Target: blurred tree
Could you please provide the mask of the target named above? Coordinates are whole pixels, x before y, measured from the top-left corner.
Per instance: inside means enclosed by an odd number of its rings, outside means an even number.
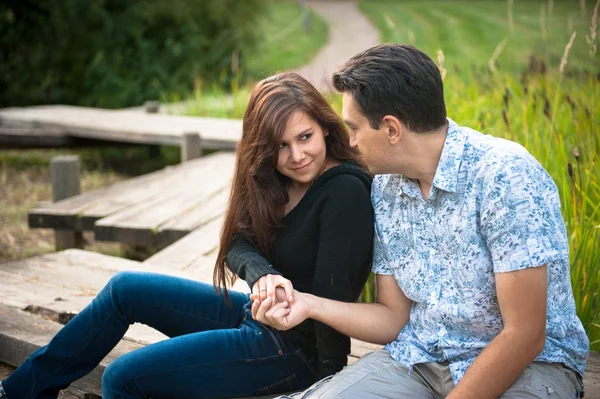
[[[232,62],[243,67],[244,55],[253,50],[259,38],[255,27],[257,18],[264,9],[268,0],[3,0],[0,4],[0,106],[57,103],[105,107],[119,107],[141,104],[145,100],[158,98],[158,86],[170,91],[190,91],[195,80],[220,79],[225,83],[231,74]]]

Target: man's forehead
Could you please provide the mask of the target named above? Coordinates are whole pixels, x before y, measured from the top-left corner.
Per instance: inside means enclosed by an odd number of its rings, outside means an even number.
[[[343,117],[346,118],[348,117],[350,112],[354,109],[352,102],[352,97],[351,95],[347,93],[343,93],[342,114]]]

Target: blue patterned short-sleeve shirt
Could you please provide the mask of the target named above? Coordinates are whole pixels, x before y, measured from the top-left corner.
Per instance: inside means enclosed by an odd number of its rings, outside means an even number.
[[[373,272],[393,276],[406,296],[413,301],[409,322],[394,341],[385,347],[400,365],[410,368],[416,363],[449,361],[453,380],[457,384],[477,355],[502,331],[503,325],[495,288],[495,274],[546,265],[548,275],[546,341],[545,348],[535,361],[562,363],[583,375],[590,342],[576,313],[570,279],[568,240],[560,211],[560,202],[556,186],[542,166],[521,145],[461,127],[449,119],[449,129],[429,198],[425,201],[417,183],[400,175],[377,175],[373,183],[372,200],[375,212],[375,243]]]

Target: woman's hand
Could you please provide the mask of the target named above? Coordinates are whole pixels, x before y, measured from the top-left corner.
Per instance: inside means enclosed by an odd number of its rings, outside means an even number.
[[[262,304],[255,300],[251,309],[254,320],[258,321],[263,324],[268,325],[280,331],[284,331],[294,327],[310,317],[310,306],[307,300],[303,298],[307,295],[297,292],[297,297],[295,303],[288,303],[282,295],[278,295],[278,301],[274,304],[269,297],[265,299]],[[283,289],[279,288],[276,290],[280,293]]]
[[[254,301],[258,300],[259,306],[266,298],[270,298],[270,304],[278,303],[277,288],[281,286],[286,296],[279,301],[284,301],[293,302],[293,298],[294,290],[291,281],[278,274],[268,274],[257,280],[252,289],[251,299]]]

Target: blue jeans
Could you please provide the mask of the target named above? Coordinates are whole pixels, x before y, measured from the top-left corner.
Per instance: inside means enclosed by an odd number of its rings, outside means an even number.
[[[279,393],[309,387],[318,377],[301,349],[281,337],[278,332],[251,319],[249,295],[233,291],[229,292],[231,305],[226,304],[222,295],[217,295],[212,285],[169,276],[142,272],[120,272],[112,278],[93,301],[55,336],[48,345],[33,353],[3,384],[9,399],[55,399],[59,391],[92,370],[121,339],[130,325],[136,322],[147,324],[171,338],[127,353],[114,361],[106,368],[102,380],[103,399],[129,399],[148,398],[189,399],[246,396]]]

